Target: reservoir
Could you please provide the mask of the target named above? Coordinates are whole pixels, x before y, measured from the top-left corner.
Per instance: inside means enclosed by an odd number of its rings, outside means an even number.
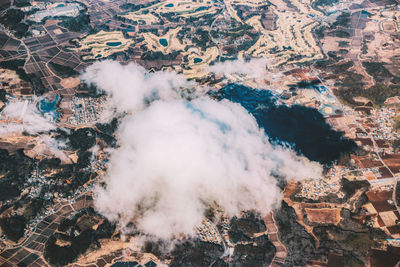
[[[343,154],[354,151],[357,147],[353,140],[344,138],[343,133],[333,130],[319,111],[313,108],[297,105],[287,106],[283,104],[278,104],[274,95],[268,90],[257,90],[241,85],[235,84],[231,84],[220,90],[209,94],[219,100],[226,99],[242,105],[249,113],[253,115],[260,127],[264,129],[271,142],[281,143],[290,145],[297,153],[305,156],[311,160],[319,162],[322,164],[330,164],[339,159]]]
[[[109,46],[114,47],[118,46],[122,44],[121,42],[107,42],[106,45]]]
[[[59,100],[59,95],[56,95],[55,99],[52,101],[48,101],[45,99],[40,100],[39,107],[40,111],[46,114],[47,114],[51,115],[54,120],[55,120],[60,117],[60,113],[56,112],[57,107],[56,107]]]
[[[204,6],[197,8],[195,11],[195,12],[208,10],[210,8],[206,6]]]
[[[163,47],[167,47],[168,45],[168,41],[164,38],[160,39],[159,38],[159,42]]]

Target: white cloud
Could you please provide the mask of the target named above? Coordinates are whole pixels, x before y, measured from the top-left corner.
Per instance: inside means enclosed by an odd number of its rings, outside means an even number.
[[[320,173],[320,167],[303,158],[296,156],[294,152],[269,143],[262,130],[259,129],[254,118],[239,105],[227,101],[217,102],[204,97],[190,102],[176,100],[167,102],[157,101],[148,108],[129,117],[122,123],[118,137],[121,147],[112,153],[108,174],[106,178],[107,188],[99,190],[96,205],[99,210],[114,220],[121,219],[124,224],[136,216],[137,226],[143,231],[162,238],[168,238],[177,233],[192,234],[195,226],[199,224],[208,205],[216,202],[231,216],[243,210],[255,209],[264,214],[268,212],[278,203],[281,196],[271,172],[276,173],[286,178],[295,178],[299,179],[317,177]]]
[[[66,146],[64,141],[56,140],[50,135],[46,133],[57,128],[56,124],[51,116],[54,114],[44,114],[39,111],[36,104],[40,98],[36,98],[31,101],[27,100],[16,100],[7,104],[1,113],[1,116],[4,121],[0,126],[0,134],[3,135],[13,133],[21,134],[22,132],[26,132],[30,134],[40,134],[34,141],[35,146],[32,150],[31,156],[33,157],[38,154],[44,154],[53,156],[59,158],[63,161],[68,160],[67,156],[63,151]]]
[[[220,62],[208,67],[207,71],[225,75],[226,74],[243,74],[248,76],[252,78],[264,78],[268,74],[267,71],[268,60],[264,58],[252,58],[251,60],[247,61],[240,59],[232,61],[228,61]]]
[[[8,103],[1,113],[1,115],[5,116],[7,120],[7,124],[0,125],[0,134],[5,134],[13,132],[20,132],[25,131],[31,134],[35,134],[41,132],[46,132],[56,128],[55,124],[52,122],[52,118],[50,116],[44,115],[39,111],[33,102],[27,101],[20,100]]]
[[[34,149],[37,154],[48,153],[58,158],[63,161],[66,161],[68,158],[66,154],[64,153],[63,149],[66,149],[66,145],[65,141],[55,139],[49,135],[42,134],[35,140],[36,144],[36,145]]]
[[[242,211],[253,209],[265,214],[275,207],[281,201],[281,194],[273,175],[278,175],[288,179],[300,179],[321,177],[321,166],[298,155],[288,148],[271,144],[252,116],[240,105],[225,100],[218,102],[204,96],[189,102],[179,98],[176,89],[188,83],[181,76],[163,73],[147,74],[142,68],[132,64],[124,66],[109,61],[95,64],[86,71],[86,79],[108,92],[112,104],[121,112],[125,111],[129,113],[120,125],[117,136],[120,147],[111,152],[109,165],[105,179],[106,188],[97,188],[96,208],[111,220],[119,221],[122,226],[133,220],[138,228],[145,233],[160,238],[167,239],[180,234],[192,235],[195,227],[201,223],[206,208],[210,205],[220,205],[230,217]],[[163,96],[156,100],[144,103],[153,92]],[[110,71],[116,75],[108,75]]]
[[[179,98],[179,89],[183,87],[193,87],[194,83],[187,81],[183,75],[178,75],[171,72],[163,72],[149,73],[142,67],[134,63],[129,64],[124,66],[117,62],[113,61],[105,61],[95,63],[87,68],[80,78],[87,83],[92,83],[106,92],[110,97],[108,101],[105,105],[101,120],[106,121],[110,120],[115,114],[115,112],[134,112],[143,109],[147,104],[155,99],[170,99]]]

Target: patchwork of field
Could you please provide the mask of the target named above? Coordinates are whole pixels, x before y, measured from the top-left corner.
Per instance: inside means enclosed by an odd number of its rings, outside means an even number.
[[[362,75],[367,87],[374,85],[374,80],[372,76],[368,74],[362,64],[362,62],[367,61],[381,62],[388,65],[385,67],[394,75],[400,75],[399,67],[400,63],[397,56],[400,52],[400,45],[395,37],[399,30],[399,26],[398,22],[400,18],[399,11],[391,8],[380,9],[377,2],[370,3],[365,1],[358,0],[356,1],[344,1],[334,8],[340,12],[336,12],[336,19],[338,19],[338,14],[342,16],[346,15],[347,19],[342,19],[338,25],[322,38],[320,40],[322,48],[326,53],[335,53],[342,58],[342,62],[349,61],[354,63],[352,70]],[[334,9],[328,8],[326,12],[334,11]]]

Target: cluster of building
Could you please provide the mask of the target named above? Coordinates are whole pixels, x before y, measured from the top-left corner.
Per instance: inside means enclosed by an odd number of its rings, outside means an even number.
[[[399,166],[400,162],[400,155],[397,154],[393,145],[395,141],[400,139],[400,136],[394,127],[397,118],[396,111],[398,107],[395,104],[378,109],[374,109],[370,106],[362,106],[354,108],[354,112],[355,120],[359,123],[355,127],[356,136],[355,140],[357,144],[367,151],[367,155],[363,156],[352,156],[359,169],[363,171],[363,178],[369,181],[372,185],[381,186],[384,184],[389,184],[393,182],[393,177],[400,172]]]
[[[91,167],[94,172],[96,172],[100,170],[103,170],[105,167],[108,161],[108,159],[106,158],[104,158],[100,160],[97,160],[91,164]]]
[[[224,243],[219,232],[215,225],[209,220],[208,219],[204,219],[201,225],[197,227],[197,234],[199,239],[204,242],[208,242],[213,243],[220,244]]]
[[[229,250],[232,248],[234,248],[234,244],[233,243],[230,239],[229,234],[229,230],[231,229],[230,220],[228,217],[224,216],[221,221],[220,226],[221,224],[221,236],[224,238],[225,242],[225,244],[229,247],[228,251]]]
[[[69,123],[72,125],[80,125],[85,124],[92,123],[97,121],[103,109],[102,104],[104,100],[104,97],[98,98],[80,98],[74,97],[70,103],[70,107],[74,114],[69,118]]]
[[[374,115],[373,121],[377,124],[377,127],[373,128],[371,134],[374,139],[396,140],[400,138],[400,135],[395,131],[393,131],[394,121],[394,120],[398,114],[397,109],[395,108],[385,108],[387,107],[376,110],[374,113],[375,117]]]
[[[339,178],[341,177],[341,171],[336,172],[336,169],[332,169],[325,179],[309,180],[302,182],[302,187],[300,191],[294,196],[308,199],[317,200],[330,194],[335,194],[339,198],[343,198],[344,194],[341,190],[341,183]]]
[[[331,181],[327,179],[321,180],[323,179],[319,180],[313,180],[302,183],[302,187],[301,191],[295,196],[302,197],[308,199],[317,200],[321,198],[326,196],[331,193],[334,194],[340,198],[344,196],[343,192],[341,192],[341,185],[339,181],[331,182]]]
[[[51,179],[50,179],[41,173],[43,172],[36,170],[32,171],[32,175],[28,178],[26,182],[25,187],[29,187],[27,186],[30,185],[30,187],[28,195],[29,198],[33,199],[39,196],[40,193],[43,185],[50,185],[52,181]],[[45,200],[50,199],[53,195],[53,194],[49,192],[45,192],[42,198],[47,199]]]

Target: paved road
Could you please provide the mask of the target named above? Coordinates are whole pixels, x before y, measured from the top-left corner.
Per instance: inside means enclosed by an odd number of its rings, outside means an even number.
[[[215,40],[211,34],[212,28],[213,30],[214,25],[218,18],[226,9],[226,6],[224,1],[224,5],[222,10],[218,13],[216,17],[211,24],[208,33],[212,42],[216,44],[218,48],[219,54],[218,59],[219,63],[222,56],[222,51],[218,42],[218,41]]]

